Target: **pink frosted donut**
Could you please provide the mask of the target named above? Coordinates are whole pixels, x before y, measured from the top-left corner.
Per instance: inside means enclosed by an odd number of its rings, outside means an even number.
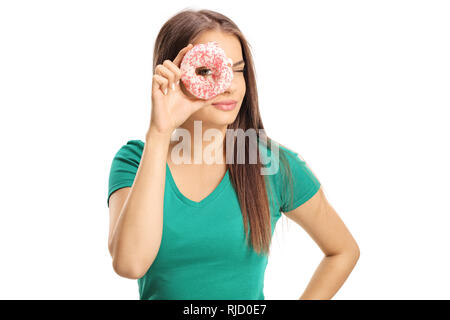
[[[227,90],[231,84],[233,77],[232,65],[233,63],[232,59],[227,57],[224,50],[218,46],[218,42],[214,41],[206,44],[200,44],[196,45],[184,55],[183,59],[180,65],[180,69],[182,73],[181,80],[188,91],[198,98],[208,100]],[[202,67],[202,71],[197,75],[196,69]],[[208,74],[207,71],[208,69],[212,72]]]

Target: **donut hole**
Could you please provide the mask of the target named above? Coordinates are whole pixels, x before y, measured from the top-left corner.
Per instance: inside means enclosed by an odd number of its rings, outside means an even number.
[[[195,71],[196,75],[203,76],[212,76],[214,75],[213,70],[209,69],[211,68],[203,67],[197,67]],[[209,72],[209,73],[207,72],[208,70]]]

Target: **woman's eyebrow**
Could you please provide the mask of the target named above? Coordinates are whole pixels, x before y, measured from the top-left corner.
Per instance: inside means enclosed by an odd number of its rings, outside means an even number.
[[[241,61],[234,63],[233,66],[234,67],[244,63],[244,62],[242,59]]]

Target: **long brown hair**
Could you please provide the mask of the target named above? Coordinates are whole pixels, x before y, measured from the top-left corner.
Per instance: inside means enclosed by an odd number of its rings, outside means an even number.
[[[234,35],[240,40],[243,56],[245,62],[244,75],[246,83],[246,92],[239,112],[234,122],[226,127],[234,132],[238,129],[242,129],[245,133],[248,129],[255,129],[259,141],[263,143],[269,148],[274,141],[265,135],[265,131],[260,115],[254,65],[250,50],[250,46],[241,31],[231,19],[217,12],[209,10],[200,10],[196,11],[188,9],[180,12],[171,17],[161,28],[155,41],[153,61],[153,74],[157,65],[162,63],[167,59],[173,61],[180,50],[186,46],[202,32],[210,30],[217,30]],[[238,197],[243,217],[245,237],[249,246],[248,235],[250,229],[251,244],[257,253],[269,255],[271,240],[271,218],[269,201],[267,191],[273,196],[273,192],[265,176],[260,174],[263,165],[259,157],[256,164],[247,163],[241,164],[237,162],[237,143],[234,143],[234,163],[226,163],[230,174],[230,179]],[[282,183],[286,186],[286,176],[291,186],[292,184],[290,169],[283,150],[279,147],[279,158],[282,163],[279,168],[285,171]],[[245,159],[249,159],[249,144],[245,142]],[[257,153],[259,155],[259,145],[256,143]],[[290,191],[292,195],[292,186]]]

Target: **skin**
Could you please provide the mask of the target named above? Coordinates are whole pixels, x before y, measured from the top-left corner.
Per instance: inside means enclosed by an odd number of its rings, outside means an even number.
[[[227,91],[209,100],[202,100],[192,96],[179,81],[181,74],[179,66],[184,54],[193,46],[190,45],[182,49],[174,61],[165,60],[163,64],[157,66],[152,84],[152,113],[143,153],[133,186],[119,189],[112,194],[110,200],[110,228],[108,245],[113,261],[113,267],[117,274],[130,279],[140,279],[152,264],[158,252],[162,235],[163,205],[166,161],[179,189],[188,199],[200,201],[213,191],[222,179],[226,171],[224,155],[222,163],[212,164],[175,164],[171,158],[171,152],[176,142],[170,142],[171,134],[177,127],[189,130],[191,134],[191,147],[195,143],[193,130],[194,120],[202,120],[202,133],[209,128],[219,129],[225,135],[227,125],[234,122],[242,104],[246,89],[243,73],[237,71],[242,69],[245,65],[233,66],[234,76],[231,86]],[[328,202],[321,187],[318,192],[307,202],[295,209],[284,214],[305,230],[317,244],[325,255],[315,272],[306,289],[299,299],[331,299],[340,288],[354,267],[359,257],[358,245],[336,212]],[[217,41],[235,63],[243,59],[240,41],[234,36],[215,30],[201,33],[191,44]],[[224,99],[232,99],[238,101],[236,108],[231,111],[220,111],[211,104]],[[211,142],[201,141],[204,148]]]

